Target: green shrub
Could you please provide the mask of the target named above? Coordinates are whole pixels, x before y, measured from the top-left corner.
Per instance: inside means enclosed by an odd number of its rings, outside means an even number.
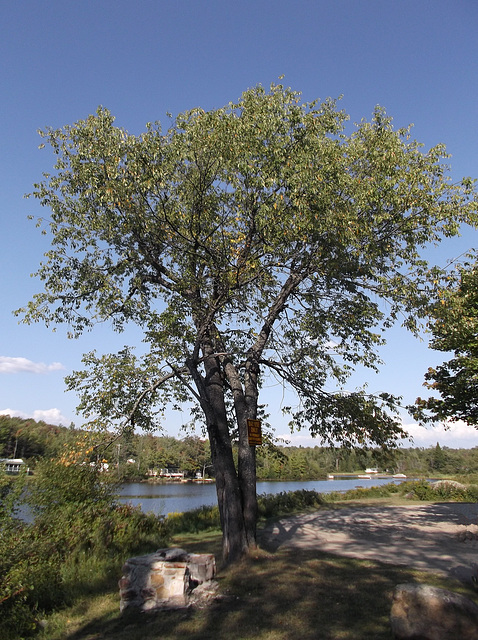
[[[38,626],[38,622],[45,614],[84,592],[88,592],[97,585],[104,583],[105,577],[113,572],[117,574],[126,557],[165,545],[168,531],[164,518],[142,513],[140,509],[118,503],[115,496],[116,486],[104,475],[89,466],[43,461],[37,465],[35,476],[28,481],[27,500],[35,517],[34,523],[28,524],[15,518],[12,498],[14,486],[18,498],[19,485],[8,485],[0,475],[0,637],[4,640],[18,640],[34,633]]]
[[[409,498],[411,498],[423,501],[432,501],[437,498],[435,493],[434,493],[430,483],[424,480],[419,481],[414,481],[406,482],[402,484],[402,494]]]
[[[478,502],[478,486],[477,484],[473,484],[467,487],[467,489],[468,501],[473,502]]]
[[[143,513],[140,508],[125,504],[118,504],[110,511],[109,519],[104,528],[108,533],[109,537],[106,544],[110,551],[114,549],[117,554],[126,555],[138,551],[144,546],[164,545],[171,535],[169,525],[166,518],[150,513]]]
[[[315,491],[307,490],[299,490],[291,492],[282,492],[275,494],[263,494],[258,497],[258,510],[260,518],[269,518],[307,510],[317,508],[326,503],[323,496]]]
[[[436,501],[438,500],[464,502],[476,502],[478,498],[478,487],[475,485],[470,486],[460,485],[459,483],[451,481],[441,481],[433,484],[423,480],[421,481],[412,481],[406,482],[400,485],[401,493],[408,498],[426,501]]]
[[[220,528],[220,518],[218,506],[203,506],[193,510],[181,513],[176,512],[168,514],[166,522],[167,529],[171,534],[184,533],[197,533],[197,532]]]
[[[16,518],[16,508],[21,501],[21,497],[25,484],[25,477],[9,478],[2,468],[0,473],[0,636],[4,640],[17,640],[32,634],[37,628],[35,612],[38,607],[37,600],[43,604],[49,599],[47,582],[51,581],[51,591],[56,592],[56,581],[52,571],[56,561],[55,555],[49,548],[47,553],[48,563],[42,561],[44,550],[35,538],[33,527]]]
[[[361,487],[343,492],[332,492],[326,495],[328,502],[334,502],[346,500],[354,500],[366,498],[385,497],[398,494],[412,500],[427,501],[438,501],[436,500],[467,502],[478,502],[478,485],[460,486],[456,483],[451,481],[442,481],[438,483],[431,483],[425,480],[418,481],[407,481],[396,484],[392,483],[380,486],[367,488],[361,488]]]

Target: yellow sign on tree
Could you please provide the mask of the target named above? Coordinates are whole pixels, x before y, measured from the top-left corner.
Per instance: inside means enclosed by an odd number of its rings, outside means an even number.
[[[247,421],[248,433],[248,437],[249,445],[252,446],[261,445],[262,443],[261,421],[254,419],[248,419]]]

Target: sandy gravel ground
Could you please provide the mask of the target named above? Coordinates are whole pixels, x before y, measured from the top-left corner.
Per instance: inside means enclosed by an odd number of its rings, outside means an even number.
[[[260,544],[266,548],[275,549],[285,546],[309,549],[313,548],[343,556],[377,560],[388,563],[399,564],[443,574],[469,582],[472,576],[478,576],[478,504],[460,503],[442,503],[430,505],[426,504],[404,506],[363,506],[343,507],[338,505],[334,508],[283,519],[266,527],[260,534]]]

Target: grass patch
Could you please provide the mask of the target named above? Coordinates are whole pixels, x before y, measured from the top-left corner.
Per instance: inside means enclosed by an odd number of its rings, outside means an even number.
[[[193,533],[197,533],[201,531],[214,530],[220,528],[220,521],[219,510],[217,506],[203,506],[196,509],[184,512],[170,513],[166,520],[166,524],[168,533],[173,535],[182,532]]]
[[[393,591],[396,585],[404,582],[427,583],[461,592],[473,598],[472,590],[455,581],[401,567],[334,556],[313,551],[280,549],[276,554],[261,550],[242,562],[219,573],[218,577],[222,599],[205,609],[142,614],[120,614],[118,591],[83,599],[72,608],[52,617],[40,637],[45,640],[185,640],[291,640],[390,640],[389,616]],[[190,551],[210,551],[220,548],[220,532],[209,532],[196,537],[189,534],[175,538],[174,543]]]

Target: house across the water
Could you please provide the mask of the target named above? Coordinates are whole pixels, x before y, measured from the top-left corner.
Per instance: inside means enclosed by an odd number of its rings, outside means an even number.
[[[172,480],[178,480],[180,481],[184,479],[184,472],[180,472],[177,468],[171,469],[164,469],[162,468],[158,470],[156,469],[151,469],[147,472],[149,476],[155,478],[160,478]]]
[[[19,473],[22,469],[26,463],[21,459],[14,459],[0,458],[0,465],[5,465],[5,471],[8,473]]]

